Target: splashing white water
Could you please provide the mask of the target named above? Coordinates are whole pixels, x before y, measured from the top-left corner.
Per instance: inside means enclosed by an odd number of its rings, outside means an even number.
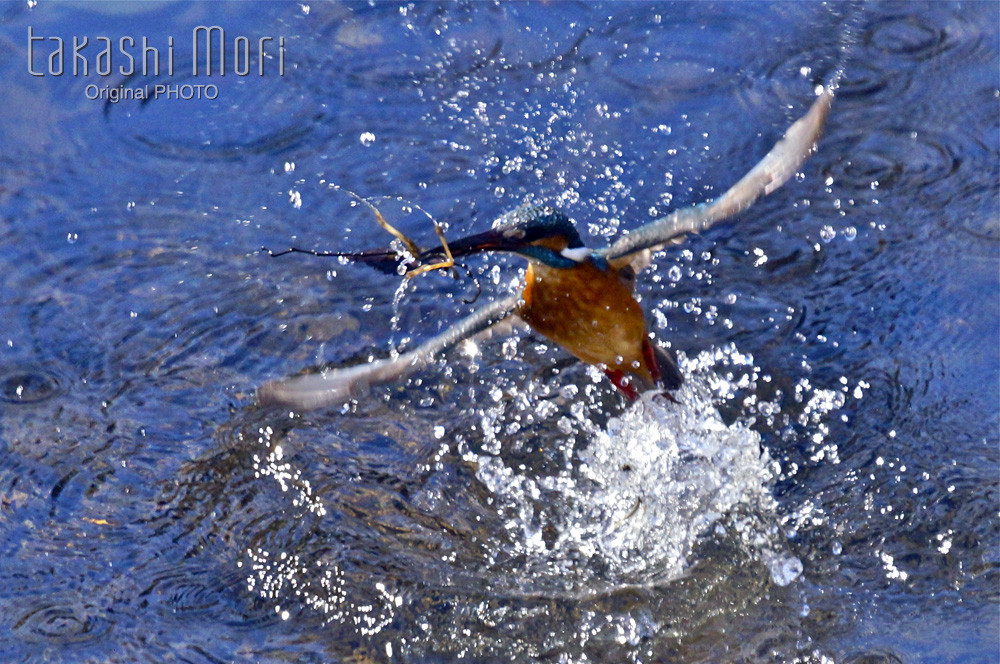
[[[394,564],[427,563],[424,580],[447,589],[487,583],[491,597],[597,597],[628,587],[660,587],[685,575],[699,555],[702,538],[719,536],[768,569],[773,583],[786,586],[802,576],[803,563],[788,551],[786,540],[801,522],[821,523],[825,515],[807,499],[779,506],[771,490],[775,482],[795,475],[794,462],[784,469],[763,447],[759,430],[788,429],[790,417],[798,422],[809,452],[822,451],[823,463],[837,463],[836,445],[826,439],[825,416],[842,405],[851,388],[845,380],[838,390],[822,390],[800,380],[784,413],[780,393],[771,401],[760,400],[757,384],[770,383],[749,357],[731,345],[679,359],[687,383],[675,393],[678,404],[650,393],[601,427],[603,376],[591,371],[592,383],[566,383],[557,375],[551,384],[535,379],[504,390],[496,384],[487,405],[473,407],[483,434],[473,451],[459,434],[442,442],[433,465],[440,465],[441,481],[454,475],[439,459],[455,446],[487,491],[485,495],[463,485],[449,504],[467,504],[470,523],[494,509],[495,520],[475,537],[465,527],[445,532],[451,552],[435,557],[364,530],[366,541]],[[335,528],[325,537],[304,540],[305,555],[258,545],[247,550],[247,590],[273,605],[280,616],[293,606],[306,607],[332,621],[373,635],[390,621],[403,600],[395,588],[405,580],[370,576],[360,568],[348,573],[340,561],[355,558],[351,539],[341,541]],[[342,494],[316,495],[307,479],[287,460],[268,427],[258,430],[258,444],[270,452],[253,454],[255,477],[274,482],[299,515],[325,519]],[[546,459],[556,459],[543,470],[531,466],[528,443],[532,426],[541,427]],[[416,501],[415,508],[434,514],[441,504]],[[397,530],[412,516],[392,513]],[[445,438],[447,426],[432,427],[434,439]],[[470,544],[485,534],[484,547]]]
[[[526,561],[517,572],[532,583],[520,583],[521,587],[560,587],[578,591],[581,584],[592,591],[624,585],[655,585],[683,576],[697,540],[713,526],[727,521],[745,546],[766,563],[776,584],[787,585],[801,574],[802,563],[786,553],[779,540],[775,501],[769,489],[780,469],[761,446],[760,436],[743,421],[725,424],[715,404],[732,397],[739,385],[714,371],[720,360],[731,366],[753,367],[752,359],[730,347],[681,361],[689,380],[676,394],[677,404],[653,394],[646,395],[619,418],[613,418],[603,430],[592,427],[586,447],[567,459],[564,467],[554,476],[536,477],[507,465],[500,450],[465,456],[478,464],[477,476],[498,500],[514,550],[498,552],[497,561],[513,558]]]

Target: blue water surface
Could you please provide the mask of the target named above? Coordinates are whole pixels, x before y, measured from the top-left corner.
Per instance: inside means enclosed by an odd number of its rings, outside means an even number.
[[[0,6],[3,100],[0,106],[0,632],[0,661],[13,662],[995,662],[1000,644],[1000,18],[996,3],[863,3],[49,3]],[[409,282],[356,265],[306,256],[267,257],[261,246],[344,251],[386,246],[391,239],[347,191],[369,199],[404,233],[431,247],[437,219],[451,238],[486,229],[497,216],[524,203],[547,201],[573,217],[588,244],[598,247],[672,209],[715,197],[757,162],[810,103],[817,83],[840,85],[824,137],[799,176],[740,216],[657,256],[636,286],[657,336],[688,357],[691,385],[732,385],[716,420],[681,403],[654,418],[634,411],[611,385],[523,329],[455,350],[401,384],[382,386],[346,405],[303,415],[255,407],[256,386],[302,370],[359,363],[415,344],[516,287],[523,263],[511,257],[475,257],[455,280],[442,271]],[[175,74],[51,74],[54,40],[86,36],[177,44]],[[191,77],[191,30],[198,25],[222,25],[229,39],[274,37],[265,75]],[[676,428],[707,433],[669,465],[600,464],[656,440],[675,440]],[[215,84],[215,99],[90,99],[118,86],[134,95],[156,85]],[[602,491],[642,472],[638,498],[605,505]],[[692,369],[705,353],[728,357],[731,367]],[[688,466],[685,455],[706,459],[703,473],[656,475]],[[277,73],[277,38],[284,38],[284,74]],[[29,27],[37,41],[29,73]]]

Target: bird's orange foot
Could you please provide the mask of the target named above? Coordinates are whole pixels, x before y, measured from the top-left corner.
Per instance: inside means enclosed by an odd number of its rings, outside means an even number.
[[[620,390],[630,401],[635,401],[639,395],[638,391],[634,385],[631,378],[626,375],[623,371],[607,369],[605,372],[608,377],[616,388]]]

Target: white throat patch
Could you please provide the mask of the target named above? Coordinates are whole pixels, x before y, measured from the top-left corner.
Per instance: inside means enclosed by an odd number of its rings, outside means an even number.
[[[589,257],[591,250],[585,247],[572,248],[574,249],[567,248],[560,251],[561,255],[577,263],[582,262]]]

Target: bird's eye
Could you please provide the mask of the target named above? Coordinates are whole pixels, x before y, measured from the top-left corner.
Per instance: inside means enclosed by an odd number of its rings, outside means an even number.
[[[631,265],[627,265],[619,271],[619,275],[622,280],[630,284],[635,282],[636,276],[635,271]]]

